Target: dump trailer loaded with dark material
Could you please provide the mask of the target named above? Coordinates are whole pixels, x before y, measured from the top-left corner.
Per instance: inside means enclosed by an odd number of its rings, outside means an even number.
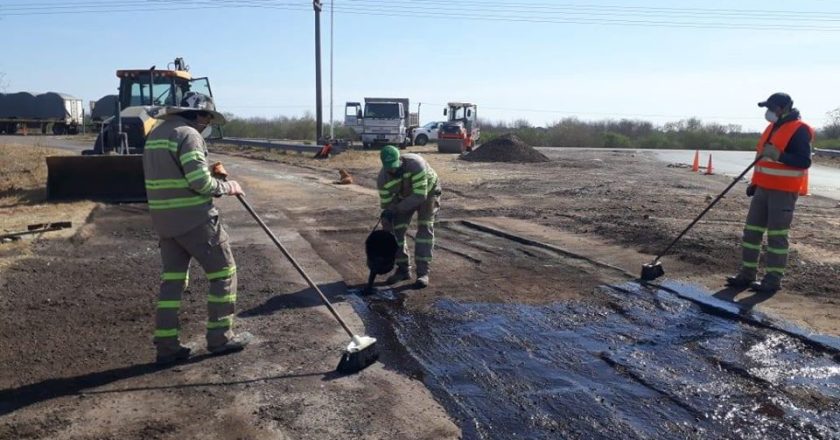
[[[28,129],[45,134],[49,131],[56,135],[71,134],[78,134],[84,118],[82,100],[66,94],[51,92],[36,95],[26,92],[7,94],[0,93],[0,133],[15,134],[24,129]]]
[[[83,151],[81,156],[55,156],[47,159],[48,171],[47,197],[51,200],[87,199],[111,202],[145,202],[146,196],[142,165],[142,154],[147,136],[160,122],[151,116],[157,108],[164,106],[179,106],[186,92],[196,92],[212,96],[208,78],[193,78],[183,60],[178,57],[167,70],[145,69],[117,70],[116,74],[120,81],[119,93],[111,117],[104,119],[100,133],[91,149]],[[107,99],[103,105],[108,106]]]

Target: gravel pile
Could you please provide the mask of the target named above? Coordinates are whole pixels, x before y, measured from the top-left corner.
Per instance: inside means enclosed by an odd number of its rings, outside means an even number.
[[[481,145],[473,151],[462,157],[463,160],[478,162],[505,162],[522,163],[549,162],[548,158],[529,145],[525,143],[513,134],[506,134]]]

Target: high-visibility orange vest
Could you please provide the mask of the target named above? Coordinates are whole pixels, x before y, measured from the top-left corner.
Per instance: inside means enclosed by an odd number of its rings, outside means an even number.
[[[767,158],[762,158],[755,167],[752,179],[753,184],[765,189],[799,193],[805,178],[806,169],[792,167]],[[757,145],[757,151],[759,155],[763,152],[765,145],[770,144],[774,145],[780,152],[784,152],[792,138],[800,127],[807,127],[812,141],[814,137],[814,129],[798,119],[783,124],[774,131],[772,123],[766,128]]]

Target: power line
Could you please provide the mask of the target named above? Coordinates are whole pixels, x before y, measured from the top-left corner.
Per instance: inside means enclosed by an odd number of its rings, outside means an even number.
[[[740,9],[658,8],[626,6],[572,5],[531,5],[521,3],[466,1],[454,5],[439,0],[378,2],[371,0],[353,0],[354,6],[333,8],[339,14],[455,20],[594,25],[747,30],[800,30],[833,32],[840,31],[839,26],[811,25],[806,23],[830,23],[840,21],[840,13],[805,11],[810,14],[819,14],[838,18],[802,17],[802,11],[752,11]],[[180,1],[158,0],[147,3],[152,7],[135,4],[120,4],[108,3],[109,6],[91,9],[106,3],[102,2],[77,2],[48,6],[44,3],[20,3],[0,9],[0,15],[18,16],[157,11],[175,8],[184,9],[257,8],[308,12],[307,4],[292,3],[263,0],[240,1],[220,0]],[[759,20],[763,23],[726,21],[735,18]],[[469,5],[474,9],[481,7],[486,9],[481,13],[471,13]],[[743,14],[735,17],[720,17],[722,13]],[[714,18],[698,17],[697,14],[717,14]],[[422,4],[435,6],[435,12],[430,12]],[[632,19],[640,14],[649,14],[641,19]],[[785,13],[798,14],[791,17],[782,17]],[[157,5],[171,5],[163,9]],[[541,16],[528,15],[539,12]],[[790,24],[791,20],[801,24]],[[603,18],[613,16],[622,18]]]

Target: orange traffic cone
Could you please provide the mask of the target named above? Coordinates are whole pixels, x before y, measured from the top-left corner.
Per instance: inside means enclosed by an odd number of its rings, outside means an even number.
[[[699,170],[699,150],[696,150],[692,166],[692,172],[698,172]]]
[[[803,183],[800,189],[799,194],[801,196],[810,196],[811,194],[809,190],[809,175],[808,170],[805,170],[804,178]]]
[[[710,153],[707,169],[705,173],[707,175],[712,175],[713,173],[712,156]]]

